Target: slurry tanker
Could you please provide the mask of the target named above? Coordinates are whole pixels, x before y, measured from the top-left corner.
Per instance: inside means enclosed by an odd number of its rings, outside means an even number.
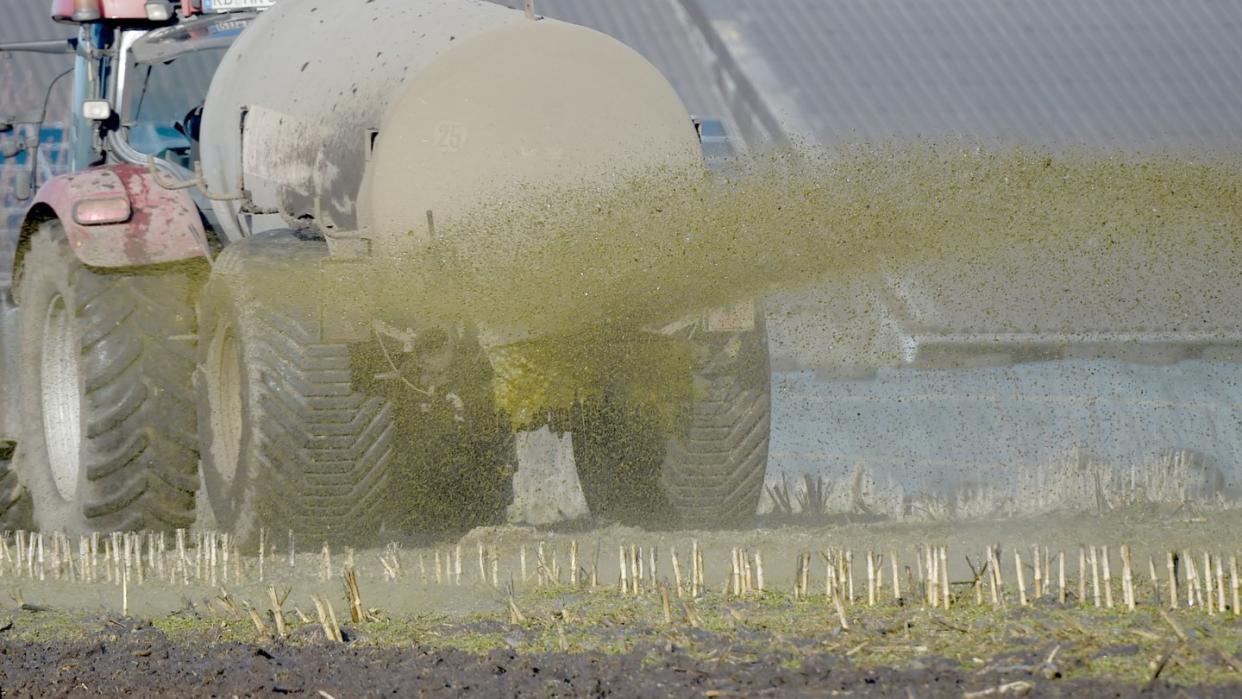
[[[288,529],[306,541],[357,539],[424,525],[492,522],[510,496],[517,428],[570,432],[579,478],[593,515],[610,521],[648,517],[687,527],[742,523],[755,512],[766,468],[770,410],[767,338],[760,311],[750,302],[626,334],[617,342],[673,341],[691,350],[675,382],[693,386],[664,420],[629,402],[620,376],[577,401],[515,420],[497,403],[495,358],[531,331],[476,322],[469,312],[424,314],[418,295],[382,292],[423,274],[421,249],[450,235],[459,219],[527,188],[601,187],[634,173],[702,167],[701,132],[664,77],[632,49],[594,30],[475,0],[54,0],[51,18],[79,26],[76,38],[0,48],[73,54],[72,171],[31,187],[28,212],[0,262],[12,282],[0,291],[0,511],[7,527],[30,526],[79,532],[189,527],[201,511],[245,542]],[[487,244],[507,246],[502,227]]]

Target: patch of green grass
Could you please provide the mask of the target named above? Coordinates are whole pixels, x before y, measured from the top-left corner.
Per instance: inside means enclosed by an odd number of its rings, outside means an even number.
[[[13,625],[5,633],[5,639],[35,642],[50,640],[63,640],[76,641],[85,639],[100,630],[98,622],[59,610],[50,609],[38,612],[16,609],[0,617],[0,626]]]

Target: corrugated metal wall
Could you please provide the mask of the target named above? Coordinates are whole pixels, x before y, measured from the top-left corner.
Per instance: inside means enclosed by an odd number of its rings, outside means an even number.
[[[1017,0],[701,0],[719,33],[794,133],[825,141],[902,137],[964,137],[1050,144],[1166,148],[1191,145],[1238,148],[1242,141],[1242,3],[1231,0],[1042,0],[1036,3]]]

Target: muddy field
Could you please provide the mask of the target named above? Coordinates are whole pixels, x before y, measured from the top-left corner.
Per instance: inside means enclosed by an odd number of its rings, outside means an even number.
[[[176,629],[185,621],[170,617],[152,622],[102,617],[71,617],[49,612],[17,611],[4,616],[3,687],[11,695],[61,695],[174,694],[190,689],[199,696],[297,695],[342,697],[392,695],[445,696],[806,696],[851,695],[945,697],[1022,696],[1236,696],[1242,687],[1231,668],[1242,660],[1219,646],[1237,646],[1238,636],[1220,625],[1195,629],[1205,635],[1180,646],[1159,627],[1120,629],[1087,614],[1052,616],[1045,612],[1006,615],[972,625],[989,639],[1009,635],[1009,641],[983,657],[954,657],[963,636],[961,615],[907,614],[903,620],[877,618],[869,627],[849,634],[817,633],[794,639],[755,622],[738,621],[736,629],[722,631],[642,624],[624,627],[609,624],[566,631],[567,651],[528,650],[530,637],[540,635],[540,623],[510,624],[487,618],[456,626],[436,624],[385,625],[381,632],[347,628],[349,642],[331,645],[308,638],[318,629],[301,629],[288,641],[260,640],[229,623],[193,631]],[[624,635],[634,638],[633,648],[616,651],[583,648]],[[454,647],[474,636],[500,636],[502,640],[488,647]],[[1165,668],[1155,680],[1142,678],[1157,673],[1149,665]]]
[[[1242,513],[1229,509],[1183,509],[972,522],[773,522],[745,533],[653,532],[623,528],[555,532],[509,527],[474,531],[459,540],[354,551],[309,546],[290,561],[284,536],[262,556],[236,555],[218,534],[187,532],[184,559],[172,539],[132,534],[113,565],[109,538],[97,556],[45,537],[43,559],[16,558],[17,534],[6,536],[0,565],[7,609],[0,613],[0,687],[13,694],[67,695],[195,692],[217,696],[287,694],[342,697],[379,695],[688,696],[871,694],[885,696],[1064,696],[1074,695],[1233,696],[1242,690],[1242,621],[1236,614],[1233,560]],[[1176,550],[1178,605],[1169,610],[1168,551]],[[1097,555],[1097,565],[1079,569],[1080,543]],[[999,582],[984,567],[988,546],[999,563]],[[1061,552],[1066,552],[1064,594],[1057,574]],[[701,575],[691,565],[693,551],[702,557]],[[804,583],[798,560],[810,553]],[[1203,575],[1204,553],[1216,575]]]

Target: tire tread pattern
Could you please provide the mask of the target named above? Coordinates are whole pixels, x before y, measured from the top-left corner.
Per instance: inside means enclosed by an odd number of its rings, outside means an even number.
[[[691,405],[687,420],[680,433],[669,436],[662,468],[663,490],[681,526],[689,528],[716,528],[749,525],[755,513],[762,490],[767,465],[771,418],[770,377],[766,333],[761,325],[756,331],[723,336],[729,339],[711,345],[711,356],[696,375],[699,396]]]
[[[281,307],[286,304],[261,299],[250,281],[253,275],[271,276],[278,267],[293,272],[312,264],[327,251],[317,242],[279,238],[230,247],[221,256],[204,299],[223,293],[230,296],[250,386],[249,439],[241,459],[251,461],[254,515],[268,528],[292,530],[302,541],[347,541],[354,544],[374,536],[383,522],[390,466],[394,456],[392,407],[386,399],[356,391],[351,381],[349,345],[320,341],[320,328],[313,314]]]
[[[71,520],[42,522],[43,526],[64,526],[95,531],[162,530],[191,526],[195,518],[195,494],[198,488],[198,460],[192,380],[195,361],[193,298],[198,264],[191,262],[139,270],[108,271],[86,267],[75,257],[57,223],[49,220],[35,236],[24,262],[24,276],[56,274],[72,302],[78,326],[82,380],[83,451],[77,513],[70,513]],[[39,450],[26,450],[19,444],[18,451],[33,454]],[[23,437],[38,440],[42,434],[28,434]],[[33,503],[37,521],[40,503]],[[42,419],[33,421],[41,432]]]

